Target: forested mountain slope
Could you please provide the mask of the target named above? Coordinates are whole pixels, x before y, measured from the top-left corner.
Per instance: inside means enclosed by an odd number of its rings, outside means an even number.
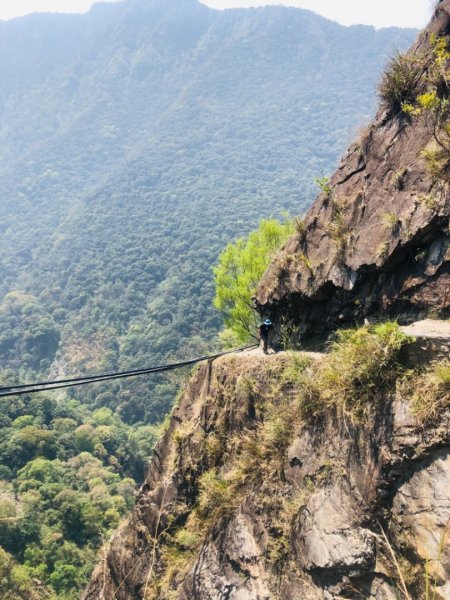
[[[262,216],[279,215],[285,209],[297,215],[309,204],[314,192],[314,177],[326,174],[354,130],[373,111],[375,86],[381,69],[393,48],[409,45],[415,32],[408,30],[343,27],[307,11],[277,7],[216,12],[192,0],[132,0],[97,7],[82,16],[36,15],[0,24],[0,75],[2,79],[0,125],[1,155],[0,262],[1,363],[25,379],[37,371],[54,373],[84,372],[159,361],[179,353],[191,354],[211,344],[221,322],[211,306],[211,266],[227,241],[252,229]],[[175,384],[160,382],[149,398],[148,388],[141,382],[83,393],[83,399],[119,409],[126,420],[158,420],[172,401]]]
[[[278,216],[284,209],[298,215],[314,196],[314,177],[327,173],[356,127],[373,111],[377,76],[394,46],[405,47],[415,32],[339,26],[306,11],[278,8],[216,12],[192,1],[128,1],[95,7],[89,14],[78,16],[36,15],[0,24],[0,375],[2,383],[152,364],[213,348],[220,320],[212,307],[211,266],[226,242],[253,229],[261,217]],[[141,483],[157,428],[141,424],[159,421],[173,401],[178,380],[155,379],[84,387],[80,392],[4,398],[0,410],[0,596],[6,598],[77,598],[100,546],[131,506],[134,482]]]

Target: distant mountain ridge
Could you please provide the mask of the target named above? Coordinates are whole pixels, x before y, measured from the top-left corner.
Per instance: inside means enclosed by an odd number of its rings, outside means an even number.
[[[0,24],[0,188],[2,201],[0,209],[0,312],[4,325],[0,337],[1,366],[11,368],[23,378],[39,372],[73,372],[138,365],[210,348],[221,321],[211,306],[212,289],[210,269],[226,242],[251,230],[262,217],[301,213],[314,197],[314,177],[328,173],[357,125],[368,119],[375,106],[374,89],[381,69],[394,47],[408,47],[416,33],[412,30],[343,27],[307,11],[282,7],[215,11],[193,0],[155,1],[130,0],[115,4],[101,4],[85,15],[35,15]],[[140,383],[82,393],[87,402],[118,408],[126,420],[158,420],[170,404],[176,385],[160,381],[157,386]]]

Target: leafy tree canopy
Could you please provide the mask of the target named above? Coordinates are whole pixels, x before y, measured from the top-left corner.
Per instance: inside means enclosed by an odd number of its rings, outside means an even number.
[[[257,285],[268,266],[272,257],[293,232],[294,226],[292,221],[280,222],[274,219],[261,221],[257,230],[251,233],[247,239],[241,238],[233,243],[229,243],[219,257],[219,263],[214,269],[216,289],[214,304],[223,314],[227,327],[231,329],[239,341],[244,343],[256,336],[257,324],[257,316],[252,305],[252,297],[256,291]]]

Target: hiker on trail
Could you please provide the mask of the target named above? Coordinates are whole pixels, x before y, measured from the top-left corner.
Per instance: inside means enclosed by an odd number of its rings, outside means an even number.
[[[266,355],[268,350],[268,345],[269,335],[273,327],[272,323],[270,319],[265,319],[265,321],[261,324],[259,328],[258,335],[259,340],[263,340],[263,350]]]

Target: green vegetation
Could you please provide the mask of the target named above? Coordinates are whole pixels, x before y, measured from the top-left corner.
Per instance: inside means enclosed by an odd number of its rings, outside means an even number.
[[[381,219],[387,230],[392,235],[399,226],[401,222],[397,214],[393,212],[385,212],[381,214]]]
[[[436,210],[438,206],[438,199],[432,194],[419,194],[417,197],[418,201],[428,209],[431,210]]]
[[[434,364],[421,373],[412,375],[405,380],[403,384],[403,393],[411,398],[412,407],[413,411],[419,422],[425,425],[435,422],[446,408],[450,405],[450,360],[444,360]]]
[[[107,407],[92,411],[75,400],[60,402],[44,395],[31,397],[24,396],[2,399],[0,407],[0,511],[1,569],[0,587],[2,598],[34,598],[35,579],[42,582],[42,588],[66,600],[78,598],[96,560],[96,552],[133,505],[136,481],[142,481],[152,447],[159,434],[155,427],[135,428],[128,426]]]
[[[425,161],[429,173],[434,180],[439,180],[448,181],[450,174],[450,144],[448,150],[435,143],[431,143],[423,150],[421,154]]]
[[[269,543],[267,561],[275,565],[282,562],[289,545],[287,532],[296,513],[306,502],[309,493],[293,493],[281,498],[273,492],[280,486],[288,488],[282,476],[282,462],[298,418],[298,406],[294,401],[296,389],[310,363],[309,359],[294,353],[287,353],[280,362],[255,371],[250,369],[248,376],[242,376],[236,384],[236,389],[224,387],[217,390],[218,412],[210,423],[211,431],[204,435],[204,458],[202,462],[205,469],[193,483],[199,491],[191,506],[181,504],[174,513],[184,516],[172,528],[167,530],[162,538],[160,547],[165,567],[149,587],[148,600],[159,598],[171,598],[171,593],[179,586],[191,566],[196,552],[212,530],[219,527],[224,519],[230,518],[242,500],[250,493],[261,501],[261,506],[270,511],[273,525],[273,534]],[[227,416],[229,412],[236,416],[237,403],[241,404],[246,397],[258,398],[256,406],[256,418],[249,429],[247,419],[243,429],[230,432]]]
[[[293,353],[289,353],[281,365],[269,367],[266,372],[268,384],[264,400],[259,407],[259,421],[256,427],[247,430],[235,439],[235,444],[239,446],[239,454],[232,475],[232,484],[236,494],[252,485],[263,486],[278,477],[284,454],[291,440],[294,431],[299,422],[300,415],[298,402],[296,402],[296,391],[301,385],[311,363],[307,357]]]
[[[240,239],[234,243],[230,243],[220,255],[218,265],[214,269],[216,292],[214,303],[215,307],[223,313],[226,326],[233,331],[239,341],[244,343],[257,336],[258,317],[253,307],[252,298],[256,292],[257,285],[274,255],[293,232],[295,227],[291,221],[281,223],[275,220],[262,220],[258,229],[250,234],[246,240]]]
[[[432,365],[425,371],[409,371],[397,361],[402,346],[410,341],[394,321],[340,331],[325,356],[312,359],[300,353],[287,352],[265,366],[249,364],[248,371],[234,372],[232,358],[223,370],[229,377],[216,376],[214,396],[216,400],[207,431],[192,431],[185,436],[201,436],[204,443],[195,445],[201,449],[193,465],[186,456],[179,476],[188,478],[190,493],[186,504],[182,499],[174,511],[174,518],[159,542],[163,567],[149,588],[149,600],[168,598],[181,586],[201,547],[211,533],[218,535],[227,520],[235,518],[241,504],[249,497],[268,528],[264,557],[275,578],[282,580],[292,565],[288,562],[292,554],[291,540],[302,509],[307,506],[311,494],[346,474],[348,457],[334,456],[323,460],[311,474],[305,474],[300,481],[286,476],[287,452],[296,436],[305,428],[311,435],[322,430],[319,420],[329,418],[332,423],[345,421],[351,430],[351,424],[365,427],[370,417],[375,419],[399,394],[411,403],[420,423],[424,418],[415,408],[414,390],[423,400],[433,398],[432,419],[450,406],[450,367],[448,361]],[[378,558],[400,594],[407,598],[432,598],[435,585],[424,561],[423,570],[418,558],[413,568],[407,561],[405,548],[393,548],[385,534],[379,537]],[[250,403],[254,411],[251,420],[245,414]],[[184,438],[180,431],[180,448]]]
[[[1,24],[0,63],[4,91],[1,101],[0,194],[4,200],[0,208],[0,315],[0,367],[13,369],[21,380],[45,379],[55,361],[68,375],[140,367],[215,350],[222,319],[211,303],[215,293],[210,271],[226,244],[253,231],[261,220],[304,212],[316,194],[314,175],[331,171],[356,125],[366,120],[376,107],[373,87],[392,47],[406,48],[416,32],[394,29],[378,31],[362,27],[345,28],[310,13],[282,7],[257,11],[214,11],[193,2],[125,2],[105,5],[86,15],[74,17],[56,15]],[[169,410],[178,389],[177,380],[155,377],[85,388],[75,396],[89,406],[115,409],[129,423],[158,423]]]
[[[51,598],[44,587],[31,578],[29,573],[26,568],[16,563],[13,559],[11,555],[0,548],[0,592],[2,600],[40,600],[43,598]]]
[[[335,464],[325,462],[313,477],[305,477],[304,481],[296,486],[286,479],[283,469],[287,450],[297,432],[313,419],[325,416],[325,412],[336,411],[347,419],[360,420],[367,416],[395,390],[395,384],[402,371],[396,364],[398,351],[407,338],[401,334],[397,323],[388,323],[339,332],[327,355],[314,361],[298,353],[288,353],[277,361],[265,367],[263,372],[253,372],[239,378],[235,390],[225,387],[217,391],[218,405],[215,420],[210,423],[211,431],[205,435],[205,456],[202,462],[206,470],[197,480],[198,496],[192,507],[184,507],[183,525],[169,532],[162,543],[164,560],[167,566],[152,598],[170,597],[170,591],[180,585],[205,537],[225,519],[230,518],[243,499],[250,496],[260,506],[271,525],[264,558],[274,573],[282,574],[291,550],[290,536],[295,519],[314,491],[342,472],[338,457]],[[247,426],[230,431],[229,413],[237,419],[236,401],[245,406],[245,397],[251,398],[255,406],[255,417]],[[178,539],[187,540],[184,547]]]
[[[154,365],[217,349],[221,317],[211,303],[215,292],[210,272],[225,244],[252,231],[261,219],[302,212],[315,196],[314,174],[329,172],[345,147],[350,132],[374,110],[373,86],[392,46],[407,47],[416,32],[391,29],[381,32],[362,27],[345,28],[308,13],[284,8],[222,13],[193,2],[125,2],[97,6],[90,14],[76,17],[55,15],[0,23],[0,70],[2,74],[0,170],[0,319],[0,369],[4,384]],[[29,399],[16,399],[0,408],[0,482],[6,499],[4,528],[9,542],[0,561],[2,598],[40,595],[39,579],[58,598],[71,599],[85,580],[97,549],[131,504],[129,489],[120,488],[130,477],[140,483],[157,427],[169,410],[186,373],[93,385],[48,398],[49,417]],[[74,521],[65,529],[63,516],[70,501],[63,494],[73,491]],[[186,538],[173,542],[173,553],[187,553]],[[97,422],[102,410],[113,416],[104,423]],[[92,482],[84,480],[84,471],[93,473]],[[228,335],[230,346],[239,341]]]
[[[397,53],[390,61],[386,70],[383,75],[379,85],[379,96],[384,107],[392,117],[404,114],[404,106],[414,101],[420,84],[423,73],[421,65],[414,56]]]
[[[434,181],[450,182],[450,126],[449,115],[450,103],[449,99],[450,85],[450,73],[449,69],[450,55],[447,38],[437,36],[433,34],[430,39],[430,45],[429,49],[410,59],[421,73],[426,73],[420,86],[416,86],[415,90],[410,95],[408,99],[404,99],[402,103],[402,112],[410,117],[420,119],[428,129],[432,137],[432,141],[422,152],[429,173]]]
[[[206,471],[200,478],[199,483],[200,492],[198,503],[197,513],[204,523],[207,521],[216,523],[219,518],[225,516],[230,511],[238,505],[239,501],[239,497],[234,492],[229,481],[214,470]],[[184,537],[187,537],[185,532]]]
[[[400,348],[408,339],[400,330],[396,322],[386,322],[378,325],[338,331],[336,339],[331,345],[329,354],[318,366],[313,373],[304,380],[300,393],[301,412],[304,418],[321,416],[331,409],[337,409],[344,415],[352,419],[361,419],[370,412],[377,396],[382,394],[386,389],[394,384],[400,372],[396,361]]]
[[[331,196],[331,195],[333,191],[332,187],[329,184],[330,178],[325,176],[320,178],[315,177],[315,183],[318,185],[322,192],[329,196]]]

